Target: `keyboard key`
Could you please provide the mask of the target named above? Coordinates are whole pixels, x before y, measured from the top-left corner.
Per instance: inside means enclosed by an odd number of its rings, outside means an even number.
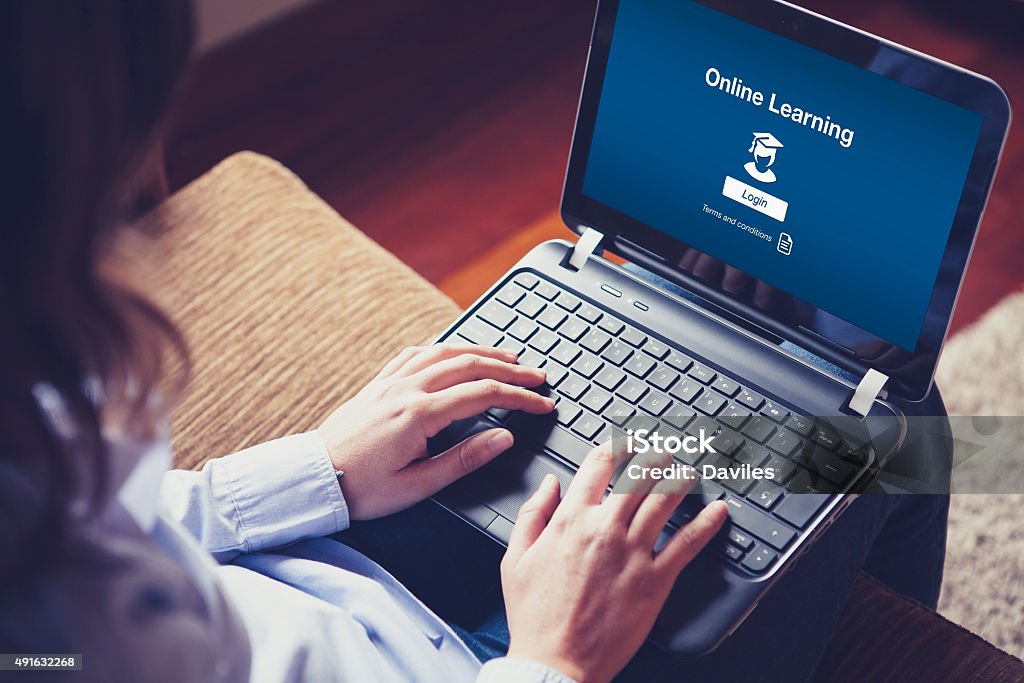
[[[576,372],[589,379],[593,378],[596,373],[602,368],[603,362],[596,356],[588,352],[583,351],[580,355],[573,363],[571,367]]]
[[[743,550],[749,550],[755,543],[753,538],[748,534],[736,528],[730,528],[727,534],[727,539],[729,543]]]
[[[772,455],[768,461],[762,465],[766,469],[772,469],[775,475],[770,480],[779,485],[785,483],[799,469],[793,463],[776,455]]]
[[[670,351],[667,345],[660,341],[653,338],[648,338],[647,342],[643,345],[642,350],[655,358],[659,360],[663,360],[669,355]]]
[[[712,383],[717,376],[715,372],[706,366],[698,363],[695,363],[690,369],[687,374],[701,382],[703,384],[708,385]]]
[[[744,445],[745,441],[741,436],[727,429],[722,429],[720,433],[715,437],[712,446],[718,452],[730,458]]]
[[[739,430],[747,421],[750,417],[750,413],[748,409],[735,403],[728,403],[719,415],[719,419],[733,429]]]
[[[573,374],[569,374],[561,383],[557,390],[561,394],[574,401],[578,402],[580,398],[588,388],[589,384],[585,379]]]
[[[679,374],[673,370],[664,366],[660,366],[647,378],[648,382],[662,391],[666,391],[679,379]]]
[[[591,328],[591,330],[585,335],[580,343],[583,347],[594,353],[601,353],[611,341],[611,336],[605,332],[596,328]]]
[[[613,335],[617,335],[624,329],[625,325],[616,319],[606,315],[598,323],[598,327]]]
[[[637,404],[649,390],[645,384],[633,378],[628,378],[617,388],[616,393],[628,402],[632,404]]]
[[[501,332],[479,320],[475,318],[463,324],[457,331],[459,335],[474,344],[485,346],[496,346],[501,340],[503,336]]]
[[[793,530],[776,521],[759,510],[751,504],[738,497],[730,496],[726,500],[732,522],[761,540],[778,550],[782,550],[792,541],[796,534]]]
[[[539,280],[537,276],[530,273],[521,273],[516,276],[514,280],[516,283],[528,290],[533,289],[538,284]]]
[[[726,544],[724,547],[724,552],[727,558],[732,561],[737,562],[741,560],[744,555],[743,551],[731,544]]]
[[[609,364],[604,366],[593,379],[599,385],[610,391],[614,391],[625,378],[626,376],[623,371]]]
[[[836,451],[842,443],[842,439],[837,433],[825,428],[818,428],[812,433],[811,440],[829,450]]]
[[[758,467],[770,456],[769,452],[763,447],[748,441],[744,445],[733,457],[734,461],[738,464],[747,464],[753,467]]]
[[[558,333],[571,341],[576,342],[589,330],[589,326],[581,320],[575,318],[571,318],[558,328]]]
[[[602,352],[602,357],[618,366],[620,366],[629,359],[633,352],[631,348],[622,342],[614,341]]]
[[[776,422],[781,424],[788,418],[790,414],[788,410],[773,401],[766,401],[761,409],[761,413]]]
[[[734,381],[726,377],[719,375],[712,383],[712,387],[731,398],[735,396],[740,389],[739,385]]]
[[[568,366],[572,365],[573,361],[581,354],[581,350],[574,345],[568,342],[561,342],[556,346],[554,350],[549,352],[548,356],[563,365]]]
[[[639,403],[639,407],[655,416],[660,417],[665,411],[671,403],[667,396],[657,392],[652,391],[645,396]]]
[[[614,400],[602,413],[605,418],[620,428],[625,424],[627,420],[635,414],[635,409],[630,405],[620,400]]]
[[[538,330],[537,325],[525,318],[519,318],[516,322],[509,327],[507,331],[510,336],[518,341],[525,342]]]
[[[535,319],[540,323],[546,327],[553,330],[558,328],[567,318],[567,314],[563,311],[554,307],[549,306]]]
[[[509,351],[518,356],[525,348],[523,343],[507,335],[506,335],[502,341],[498,344],[498,347]]]
[[[804,528],[826,503],[830,496],[821,494],[813,494],[805,493],[786,496],[776,508],[774,514],[798,528]]]
[[[564,426],[568,426],[584,412],[576,405],[563,400],[559,402],[555,410],[557,422]]]
[[[839,492],[839,488],[826,478],[815,472],[813,473],[798,467],[796,472],[790,481],[785,485],[788,490],[795,494],[831,494]]]
[[[756,549],[749,553],[747,555],[742,562],[742,566],[755,573],[759,573],[768,568],[777,557],[776,553],[759,544]]]
[[[612,396],[608,393],[597,387],[591,387],[582,400],[581,405],[599,415],[612,400]]]
[[[748,389],[742,389],[737,398],[738,401],[745,405],[753,411],[759,410],[766,400],[758,394]]]
[[[790,456],[800,445],[800,439],[794,434],[786,430],[780,430],[766,443],[769,448],[786,457]]]
[[[686,378],[669,390],[670,395],[687,404],[691,403],[704,389],[696,382],[688,378]]]
[[[684,430],[689,423],[694,418],[695,413],[689,409],[681,410],[680,406],[676,406],[662,416],[662,420],[678,430]]]
[[[628,372],[635,375],[640,378],[646,377],[656,365],[656,362],[648,356],[638,353],[633,355],[630,359],[625,362],[622,367]]]
[[[516,310],[527,317],[533,319],[546,307],[544,301],[533,295],[528,295],[525,299],[516,306]]]
[[[545,369],[546,375],[546,384],[552,388],[557,387],[560,382],[563,381],[569,371],[556,363],[549,363]]]
[[[694,362],[692,360],[683,354],[677,351],[671,351],[666,360],[668,364],[681,372],[686,372]]]
[[[536,294],[549,301],[554,300],[559,295],[560,291],[556,286],[546,281],[540,281],[534,291]]]
[[[764,510],[770,510],[783,496],[783,491],[781,487],[769,481],[760,481],[746,497]]]
[[[744,494],[760,481],[760,479],[746,478],[730,478],[722,480],[723,485],[727,487],[732,491],[740,495]]]
[[[574,311],[581,306],[581,301],[575,296],[562,290],[555,299],[555,303],[560,307],[570,312]]]
[[[584,413],[581,417],[576,420],[572,427],[572,431],[578,434],[588,440],[592,440],[605,426],[602,420],[596,416]]]
[[[518,364],[527,367],[541,368],[547,363],[547,359],[532,349],[528,349],[518,355]]]
[[[596,323],[602,318],[602,312],[592,305],[584,303],[577,311],[577,315],[592,324]]]
[[[649,432],[656,430],[659,424],[657,420],[650,416],[642,413],[636,413],[628,419],[622,428],[625,430],[631,429],[635,431],[646,430]]]
[[[510,307],[514,307],[526,294],[526,290],[514,283],[508,283],[498,292],[495,298],[502,303]]]
[[[702,395],[692,402],[692,405],[703,412],[709,415],[715,415],[725,406],[726,399],[714,392],[704,391]]]
[[[558,337],[553,333],[544,329],[538,329],[537,333],[529,340],[528,345],[536,349],[542,354],[548,354],[558,342]]]
[[[634,347],[639,347],[647,341],[647,336],[635,328],[628,327],[618,335],[619,338]]]
[[[771,435],[775,430],[775,424],[766,418],[761,416],[756,416],[745,425],[742,430],[743,434],[759,443],[764,443]]]
[[[806,417],[797,415],[792,415],[786,422],[786,426],[804,437],[808,437],[815,429],[815,425],[813,421]]]
[[[807,468],[810,472],[818,474],[834,484],[841,485],[846,483],[855,472],[854,465],[836,455],[819,448],[814,448],[808,453],[802,453],[795,461]]]

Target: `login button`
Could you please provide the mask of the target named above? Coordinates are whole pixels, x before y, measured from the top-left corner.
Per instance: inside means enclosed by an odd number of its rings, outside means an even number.
[[[788,202],[734,178],[726,176],[723,189],[724,196],[747,206],[780,222],[784,222],[788,208]]]

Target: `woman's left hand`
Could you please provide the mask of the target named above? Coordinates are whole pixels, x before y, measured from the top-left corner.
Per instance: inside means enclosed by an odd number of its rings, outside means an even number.
[[[540,386],[545,380],[545,371],[516,364],[516,355],[503,349],[464,345],[440,345],[408,348],[387,364],[361,392],[334,411],[319,428],[335,469],[344,471],[341,483],[351,519],[371,519],[397,512],[429,497],[462,476],[482,466],[513,445],[513,435],[506,429],[494,428],[477,434],[435,457],[427,458],[427,440],[458,419],[469,418],[493,407],[543,414],[554,409],[554,401],[526,388]]]

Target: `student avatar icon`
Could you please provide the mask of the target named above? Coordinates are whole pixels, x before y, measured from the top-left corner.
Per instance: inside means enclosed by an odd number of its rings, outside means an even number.
[[[778,179],[770,167],[776,162],[777,150],[783,148],[783,143],[770,133],[760,133],[754,132],[753,141],[748,152],[753,154],[753,161],[747,163],[743,167],[752,178],[764,183],[774,183]]]

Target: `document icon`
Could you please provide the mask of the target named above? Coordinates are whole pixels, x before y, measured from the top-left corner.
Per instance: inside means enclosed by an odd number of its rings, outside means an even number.
[[[777,247],[777,251],[787,256],[791,254],[793,243],[792,237],[788,233],[782,232],[779,237]]]

